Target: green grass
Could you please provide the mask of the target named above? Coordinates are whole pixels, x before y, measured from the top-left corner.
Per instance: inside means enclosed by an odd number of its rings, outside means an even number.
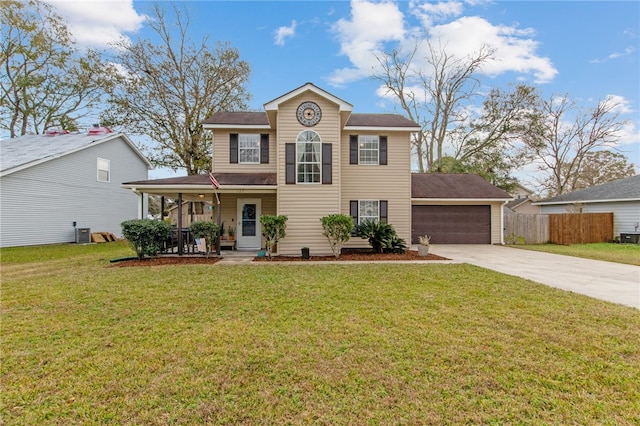
[[[39,253],[49,261],[27,260],[35,252],[34,248],[2,250],[2,312],[1,413],[4,424],[248,424],[356,424],[636,424],[640,423],[640,315],[637,310],[592,299],[468,265],[311,265],[183,266],[111,268],[107,259],[131,254],[125,245],[110,243],[103,245],[60,247],[66,254],[59,257],[52,246]]]
[[[524,249],[551,253],[570,256],[613,262],[640,266],[640,245],[634,244],[596,243],[591,244],[569,245],[544,244],[538,245],[514,245],[509,247],[521,248]]]

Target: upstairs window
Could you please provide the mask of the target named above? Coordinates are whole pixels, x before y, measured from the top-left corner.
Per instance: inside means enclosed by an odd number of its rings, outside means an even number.
[[[239,163],[244,164],[260,164],[260,134],[240,134],[238,140],[238,147]]]
[[[97,158],[97,181],[102,182],[110,182],[110,160],[99,158]]]
[[[358,150],[359,164],[366,165],[379,165],[379,137],[376,135],[360,135],[358,138]]]
[[[369,135],[350,135],[349,142],[349,151],[350,149],[349,163],[356,165],[387,165],[387,136]]]
[[[322,166],[321,159],[322,145],[320,137],[315,131],[308,130],[300,133],[296,141],[296,167],[297,183],[321,183],[321,170]]]
[[[231,133],[229,136],[229,162],[232,164],[269,164],[269,134],[245,134]]]

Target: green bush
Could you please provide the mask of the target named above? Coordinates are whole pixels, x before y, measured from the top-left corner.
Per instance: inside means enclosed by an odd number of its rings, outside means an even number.
[[[220,227],[215,223],[207,221],[196,221],[189,226],[194,238],[205,238],[206,242],[206,251],[207,257],[211,251],[212,246],[217,240],[220,231]]]
[[[368,239],[370,245],[376,253],[405,253],[406,249],[406,244],[404,240],[398,237],[396,232],[392,225],[385,222],[381,222],[376,220],[365,220],[355,226],[355,234],[364,239]]]
[[[164,243],[170,232],[170,225],[163,221],[148,219],[139,219],[121,222],[123,236],[127,239],[135,251],[140,260],[145,256],[156,257],[162,249]]]
[[[341,214],[330,214],[332,215],[325,216],[320,219],[323,227],[323,235],[328,239],[333,253],[336,258],[339,258],[341,254],[342,245],[350,239],[353,228],[353,219],[349,216]]]
[[[287,216],[281,215],[276,216],[274,215],[260,215],[260,221],[262,228],[262,234],[265,238],[265,248],[270,259],[271,257],[273,246],[278,243],[279,240],[285,237],[286,233],[286,221],[288,220]]]

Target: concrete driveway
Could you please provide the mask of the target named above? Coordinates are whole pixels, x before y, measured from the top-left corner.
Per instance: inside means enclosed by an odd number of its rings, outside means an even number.
[[[447,257],[457,262],[467,263],[511,275],[521,277],[557,288],[640,309],[640,267],[601,261],[592,260],[492,245],[432,245],[430,249],[431,253]]]

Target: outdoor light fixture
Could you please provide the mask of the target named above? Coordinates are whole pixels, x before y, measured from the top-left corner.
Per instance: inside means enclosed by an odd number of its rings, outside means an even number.
[[[205,195],[206,194],[198,194],[198,196],[200,199],[204,199]]]

